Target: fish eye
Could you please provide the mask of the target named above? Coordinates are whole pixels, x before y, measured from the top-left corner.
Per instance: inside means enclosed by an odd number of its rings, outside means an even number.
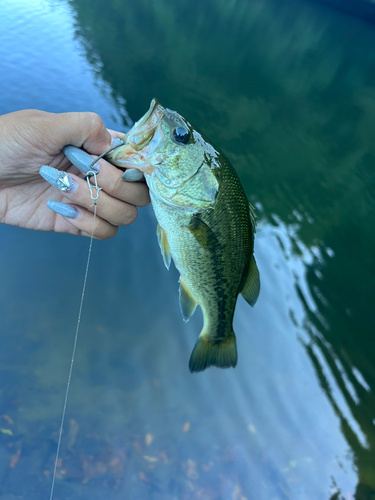
[[[179,126],[173,130],[173,136],[174,140],[178,143],[187,144],[190,138],[190,133],[185,127]]]

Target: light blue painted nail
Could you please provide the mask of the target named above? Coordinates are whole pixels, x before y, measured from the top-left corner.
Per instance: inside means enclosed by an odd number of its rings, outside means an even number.
[[[125,142],[120,139],[116,138],[112,138],[111,141],[111,145],[112,149],[114,147],[120,146],[124,144],[124,143]]]
[[[58,214],[59,214],[65,217],[72,218],[77,218],[80,213],[76,208],[70,205],[63,203],[51,200],[50,200],[48,201],[47,202],[47,207]]]
[[[124,174],[120,177],[124,180],[129,182],[133,182],[141,180],[143,178],[143,174],[141,171],[134,169],[129,169],[124,172]]]
[[[54,187],[55,187],[62,191],[67,192],[73,192],[77,189],[78,185],[66,172],[58,170],[49,166],[45,165],[40,168],[39,172],[42,177]]]
[[[90,165],[94,160],[89,154],[82,150],[78,148],[71,145],[67,145],[62,149],[65,155],[73,165],[77,167],[79,170],[85,174],[91,170],[95,172],[95,173],[99,173],[99,164],[95,163],[91,168]]]

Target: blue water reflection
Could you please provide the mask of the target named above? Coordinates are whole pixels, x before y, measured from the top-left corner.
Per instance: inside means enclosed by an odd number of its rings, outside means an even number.
[[[154,54],[135,37],[159,38],[159,29],[168,41],[176,30],[174,24],[157,25],[163,2],[152,11],[128,5],[126,36],[135,38],[119,77],[111,80],[118,69],[121,25],[112,14],[120,7],[115,1],[101,15],[110,17],[114,27],[100,53],[91,48],[99,0],[89,9],[81,2],[16,1],[5,2],[0,20],[0,113],[34,107],[50,111],[91,110],[100,113],[109,128],[126,128],[135,119],[144,111],[143,97],[159,96],[167,107],[180,102],[210,135],[216,136],[234,160],[246,190],[260,214],[255,253],[262,279],[262,292],[254,310],[240,296],[234,322],[240,360],[235,370],[209,370],[193,376],[188,372],[188,360],[203,321],[199,311],[184,325],[178,306],[178,272],[164,268],[155,235],[156,224],[151,207],[141,209],[135,225],[121,229],[113,240],[94,244],[55,492],[55,499],[153,498],[158,499],[351,499],[361,484],[361,499],[369,499],[375,484],[373,469],[375,443],[372,351],[370,301],[346,292],[356,283],[348,263],[354,251],[344,237],[353,231],[352,220],[343,209],[337,213],[325,200],[337,204],[357,181],[361,191],[361,212],[354,245],[364,252],[363,264],[358,266],[363,290],[370,290],[371,274],[366,249],[372,248],[364,222],[374,202],[373,192],[362,185],[363,178],[371,186],[370,158],[373,93],[370,88],[360,94],[362,115],[350,114],[360,144],[346,157],[350,127],[335,111],[327,128],[314,134],[314,126],[326,118],[322,110],[330,97],[329,85],[343,66],[344,80],[335,92],[344,94],[366,81],[373,63],[359,48],[355,71],[345,67],[345,57],[355,57],[354,45],[346,54],[336,40],[348,26],[358,34],[360,23],[321,8],[297,2],[278,7],[272,0],[247,8],[243,1],[229,3],[225,12],[214,11],[219,23],[207,25],[208,12],[202,10],[193,26],[190,11],[185,14],[199,42],[207,41],[221,23],[239,34],[234,50],[221,53],[221,63],[211,70],[210,77],[230,68],[233,86],[225,96],[202,71],[205,59],[197,55],[187,64],[168,61],[169,78],[190,72],[183,87],[165,86],[162,53]],[[87,239],[0,226],[0,339],[0,500],[47,498],[89,244]],[[244,95],[252,67],[257,71],[263,34],[274,36],[264,55],[267,63]],[[329,176],[326,165],[331,161],[344,168],[346,183],[338,183],[334,168]],[[254,54],[249,67],[236,71],[236,62],[244,54]],[[281,91],[280,87],[294,93],[296,113]],[[155,24],[154,31],[140,30],[137,18]],[[259,40],[252,53],[246,43],[245,32]],[[360,40],[362,49],[372,37],[369,27]],[[359,169],[352,168],[352,157],[364,157]],[[324,150],[325,134],[332,140],[332,150]],[[293,29],[284,26],[293,11]],[[349,276],[340,288],[344,268]],[[312,63],[303,67],[310,50]],[[143,82],[143,71],[154,78]],[[147,65],[154,56],[158,64]]]
[[[327,498],[333,476],[343,491],[351,491],[356,481],[348,445],[341,433],[338,419],[320,387],[305,347],[308,343],[304,310],[296,286],[306,287],[306,271],[303,260],[290,255],[285,248],[292,243],[288,228],[260,225],[256,253],[263,280],[262,295],[256,308],[250,311],[243,299],[239,301],[234,326],[238,337],[239,365],[234,371],[209,370],[198,376],[191,376],[187,369],[187,361],[201,322],[199,316],[185,326],[181,321],[177,300],[177,273],[165,271],[154,236],[155,225],[151,211],[146,209],[134,227],[123,230],[113,242],[95,242],[85,307],[68,410],[68,421],[74,419],[79,427],[73,455],[65,441],[63,457],[69,480],[73,479],[72,462],[79,480],[95,481],[97,472],[83,469],[76,456],[90,455],[92,446],[84,442],[90,435],[114,457],[134,451],[122,472],[119,490],[126,494],[131,478],[142,485],[141,472],[153,483],[152,490],[163,492],[167,499],[172,478],[183,492],[192,480],[195,492],[212,488],[224,498],[231,498],[233,491],[252,492],[259,498]],[[56,434],[69,361],[87,247],[87,241],[61,235],[39,234],[2,226],[2,241],[7,241],[2,250],[3,290],[2,303],[8,303],[6,327],[2,332],[5,346],[3,383],[9,390],[4,409],[27,434],[21,438],[31,441],[30,451],[36,458]],[[331,380],[334,400],[357,433],[362,434],[353,417],[348,413],[335,381]],[[21,248],[26,242],[29,252],[20,252],[17,266],[7,266],[15,248]],[[26,476],[25,481],[31,484],[37,479],[23,468],[21,455],[18,474]],[[144,456],[158,459],[151,472]],[[50,442],[48,449],[51,455],[44,465],[49,470],[54,446]],[[41,433],[27,435],[34,426],[41,427]],[[145,445],[146,434],[154,436],[151,445]],[[101,458],[94,449],[94,460],[100,462]],[[142,262],[142,273],[136,270]],[[184,432],[186,422],[190,430]]]

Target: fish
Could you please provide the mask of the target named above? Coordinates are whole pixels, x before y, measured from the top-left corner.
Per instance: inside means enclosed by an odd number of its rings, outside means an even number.
[[[249,202],[237,174],[226,156],[180,114],[162,106],[156,99],[152,99],[149,110],[130,130],[123,139],[124,144],[107,154],[105,158],[118,167],[142,171],[149,189],[152,205],[157,221],[157,236],[165,266],[169,270],[172,259],[180,274],[179,283],[179,300],[183,320],[187,322],[199,304],[203,314],[203,327],[190,356],[189,366],[190,372],[200,372],[211,366],[223,368],[235,367],[238,359],[236,339],[232,324],[238,296],[240,292],[250,306],[255,306],[260,290],[260,276],[254,256],[254,237],[256,230],[256,216],[254,208]]]

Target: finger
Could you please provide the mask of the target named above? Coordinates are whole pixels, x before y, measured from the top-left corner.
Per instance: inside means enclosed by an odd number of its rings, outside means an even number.
[[[95,157],[91,156],[87,153],[81,149],[77,148],[74,146],[69,145],[63,147],[63,152],[70,161],[76,167],[86,176],[90,171],[99,174],[99,157]],[[138,170],[132,169],[128,169],[121,177],[122,179],[130,182],[139,181],[143,179],[143,173]],[[112,139],[112,147],[115,148],[124,144],[120,139]]]
[[[124,172],[115,167],[102,158],[99,162],[99,172],[98,181],[105,192],[114,197],[140,207],[144,207],[150,203],[150,197],[147,185],[143,182],[136,182],[123,179]],[[93,178],[89,180],[93,183]]]
[[[131,172],[139,172],[134,169],[128,170],[124,173],[103,159],[92,165],[93,160],[95,159],[80,149],[70,146],[65,146],[63,150],[68,159],[81,171],[85,174],[91,170],[101,173],[98,177],[98,182],[104,191],[114,197],[131,204],[142,207],[150,203],[150,198],[147,186],[143,183],[137,183],[131,182],[133,179],[124,178],[124,175],[135,175]],[[91,183],[95,182],[91,178]]]
[[[125,138],[127,133],[125,132],[116,131],[111,129],[107,129],[107,130],[113,138],[117,139],[121,139]]]
[[[137,209],[134,205],[109,195],[103,187],[99,194],[97,204],[97,213],[100,217],[114,225],[128,225],[134,222],[137,216]],[[94,206],[90,191],[88,188],[86,181],[73,174],[70,174],[75,184],[71,190],[64,192],[64,196],[72,203],[85,208],[91,212],[94,212]],[[96,195],[95,189],[93,193],[93,195]]]
[[[53,186],[60,190],[67,199],[71,202],[85,208],[91,212],[94,212],[94,207],[92,195],[89,189],[86,181],[73,174],[69,174],[47,166],[42,166],[39,173]],[[128,225],[135,221],[137,214],[137,208],[133,205],[108,195],[104,190],[101,190],[97,202],[97,214],[104,219],[114,225]],[[92,192],[95,196],[97,193]]]
[[[127,169],[121,176],[122,179],[129,182],[137,182],[145,179],[144,178],[143,172],[140,171],[135,169]]]
[[[113,225],[103,219],[97,215],[95,219],[92,213],[85,209],[71,204],[62,203],[50,200],[47,203],[48,208],[61,216],[70,224],[76,228],[75,234],[80,234],[85,236],[89,236],[93,235],[96,239],[107,239],[112,237],[118,232],[118,226]],[[55,225],[55,230],[59,228],[58,221]]]
[[[84,151],[71,145],[68,145],[63,148],[63,152],[70,161],[75,166],[85,175],[91,172],[99,173],[99,157],[94,157],[89,155]],[[122,179],[131,182],[135,182],[139,181],[144,180],[144,176],[142,172],[138,170],[134,169],[127,169],[121,176]],[[118,147],[124,144],[122,140],[118,139],[112,138],[112,148]]]
[[[77,147],[81,147],[91,154],[95,155],[99,155],[111,147],[111,135],[106,128],[100,116],[95,113],[87,112],[74,112],[70,113],[63,113],[54,115],[54,129],[58,130],[58,140],[62,145],[69,144],[73,145]],[[56,127],[56,120],[58,123],[58,127]]]
[[[68,145],[63,148],[63,152],[70,161],[75,166],[85,175],[92,171],[99,174],[99,160],[100,156],[96,157],[91,156],[87,153],[81,149],[71,145]],[[143,180],[143,174],[141,171],[134,169],[127,169],[125,173],[122,174],[122,179],[127,181],[132,182]],[[112,150],[124,144],[120,139],[116,139],[112,138]]]
[[[87,236],[91,236],[93,233],[94,238],[102,240],[111,238],[117,234],[119,227],[108,222],[97,215],[94,220],[93,214],[87,210],[79,207],[82,216],[78,219],[67,219],[70,224],[74,226],[79,230],[81,235]]]

